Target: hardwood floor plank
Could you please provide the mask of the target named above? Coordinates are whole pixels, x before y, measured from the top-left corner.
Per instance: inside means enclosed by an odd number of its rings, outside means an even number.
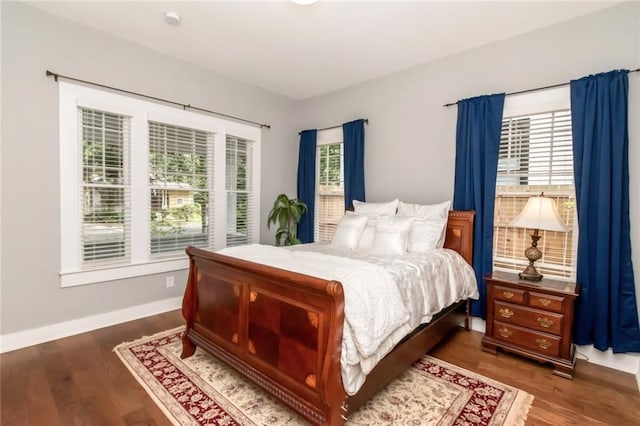
[[[169,421],[113,352],[113,348],[118,344],[169,329],[183,324],[180,310],[145,318],[0,355],[1,377],[0,402],[2,406],[0,421],[2,425],[144,425],[170,425]],[[443,360],[531,393],[535,398],[528,417],[527,425],[555,426],[562,425],[640,425],[640,396],[634,376],[579,360],[573,381],[551,375],[552,367],[516,355],[500,352],[496,355],[480,351],[482,334],[460,330],[434,349],[431,354]]]
[[[0,392],[0,424],[5,425],[16,424],[27,416],[28,404],[29,390],[24,384],[26,378],[30,377],[34,370],[36,365],[34,358],[36,348],[32,347],[18,351],[14,351],[3,354],[0,359],[0,378],[2,385]]]
[[[83,424],[83,419],[88,419],[81,398],[73,378],[73,369],[65,360],[60,348],[59,341],[54,341],[39,345],[39,360],[42,364],[49,383],[61,422],[65,425],[70,425]]]
[[[165,422],[164,420],[159,423],[156,422],[156,420],[147,409],[143,407],[137,410],[127,414],[123,419],[124,423],[128,426],[151,426],[158,425],[171,424],[167,421]]]
[[[47,425],[54,426],[63,424],[59,414],[45,369],[39,366],[31,371],[27,385],[27,398],[26,402],[28,410],[24,419],[26,419],[26,424],[33,425]],[[9,425],[14,423],[5,423]]]
[[[124,424],[121,417],[119,416],[111,399],[104,397],[104,392],[100,390],[96,387],[96,378],[91,369],[74,373],[73,378],[78,390],[86,417],[90,420],[92,424],[107,425],[120,425]]]

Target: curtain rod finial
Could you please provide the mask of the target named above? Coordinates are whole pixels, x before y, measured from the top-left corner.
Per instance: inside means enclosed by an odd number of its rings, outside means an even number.
[[[46,76],[53,76],[55,81],[57,82],[58,80],[58,74],[55,73],[48,70],[46,70]]]

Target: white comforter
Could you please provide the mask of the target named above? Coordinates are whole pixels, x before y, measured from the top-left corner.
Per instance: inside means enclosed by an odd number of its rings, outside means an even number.
[[[252,244],[224,249],[218,253],[243,259],[342,283],[345,297],[345,321],[341,358],[343,383],[347,394],[355,394],[365,381],[366,376],[381,359],[408,333],[422,323],[429,322],[434,314],[453,303],[466,298],[479,298],[473,270],[456,252],[447,249],[435,250],[427,254],[417,254],[407,253],[403,256],[391,257],[372,256],[365,252],[344,250],[327,244],[317,243],[285,248]]]

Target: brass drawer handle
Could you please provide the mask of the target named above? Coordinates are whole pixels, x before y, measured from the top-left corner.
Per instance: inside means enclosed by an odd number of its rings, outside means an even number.
[[[538,316],[537,321],[542,327],[548,328],[554,324],[554,321],[549,319],[545,317],[539,317]]]
[[[515,294],[509,291],[503,291],[503,296],[508,299],[514,298],[513,297],[514,295]]]
[[[498,333],[504,338],[509,338],[513,333],[509,330],[507,328],[503,327],[498,330]]]
[[[549,349],[552,345],[552,343],[545,339],[536,339],[536,342],[541,349],[545,350]]]
[[[546,298],[541,298],[540,297],[539,302],[541,305],[546,307],[550,305],[551,304],[551,300]]]
[[[499,312],[500,312],[501,316],[508,319],[514,316],[514,312],[506,308],[502,308]]]

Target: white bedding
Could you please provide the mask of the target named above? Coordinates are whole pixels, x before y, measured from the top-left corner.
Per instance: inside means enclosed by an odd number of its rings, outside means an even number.
[[[466,298],[479,298],[473,270],[458,253],[447,249],[437,249],[426,254],[406,253],[401,256],[376,256],[364,251],[342,249],[328,244],[314,243],[285,248],[253,244],[222,249],[219,253],[321,278],[341,281],[345,296],[345,320],[341,358],[343,383],[347,393],[352,395],[357,392],[374,366],[406,335],[422,323],[429,322],[435,314],[451,304]]]

